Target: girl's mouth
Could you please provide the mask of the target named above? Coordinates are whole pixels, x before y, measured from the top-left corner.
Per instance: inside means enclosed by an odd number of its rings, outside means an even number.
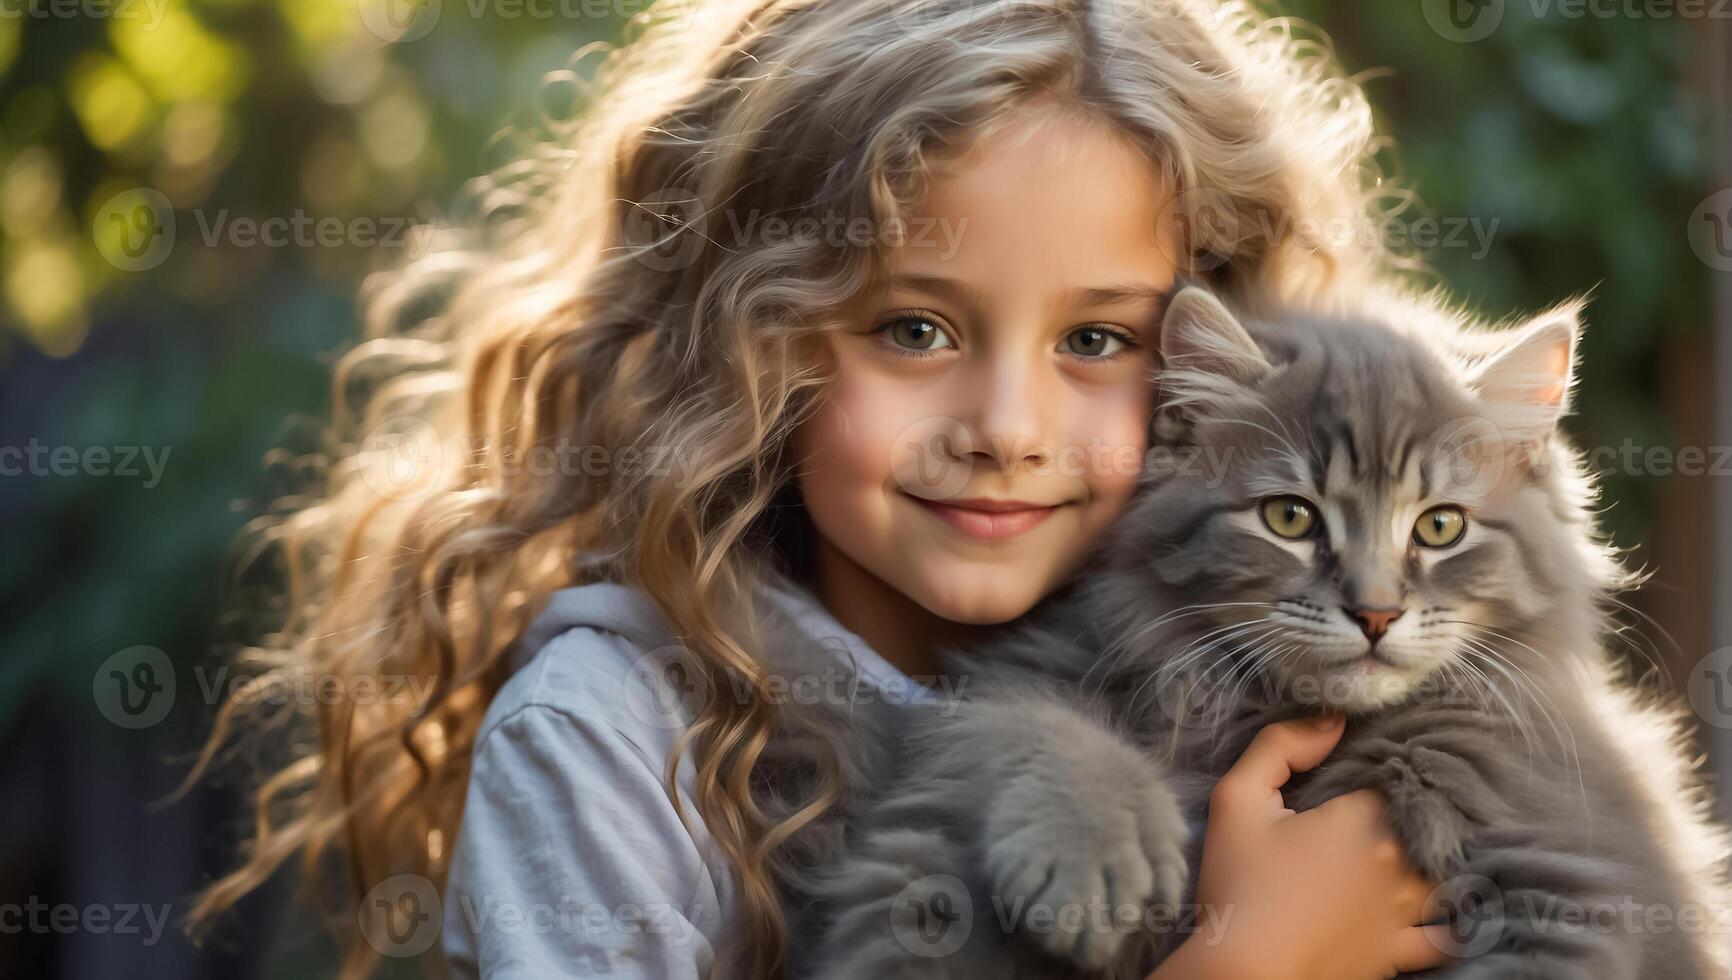
[[[1024,533],[1043,523],[1060,505],[1043,505],[1024,501],[981,498],[960,499],[941,502],[908,495],[913,501],[955,529],[972,537],[988,540],[1008,539]]]

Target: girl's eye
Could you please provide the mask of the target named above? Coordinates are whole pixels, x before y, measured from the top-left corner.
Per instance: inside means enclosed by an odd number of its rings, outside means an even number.
[[[1078,328],[1067,335],[1061,346],[1063,351],[1085,358],[1111,358],[1131,345],[1130,337],[1102,326],[1091,325]]]
[[[1283,495],[1265,499],[1260,508],[1262,517],[1266,525],[1279,536],[1290,539],[1302,539],[1314,535],[1320,526],[1314,506],[1304,498],[1292,495]]]
[[[1414,542],[1422,547],[1440,548],[1452,545],[1459,541],[1465,531],[1466,518],[1464,513],[1458,506],[1442,505],[1426,511],[1416,522],[1413,533]]]
[[[898,317],[882,325],[879,330],[894,347],[905,353],[922,354],[955,346],[945,332],[928,317],[909,315]]]

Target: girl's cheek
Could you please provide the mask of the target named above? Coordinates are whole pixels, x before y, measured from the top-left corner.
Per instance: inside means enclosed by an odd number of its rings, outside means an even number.
[[[1149,421],[1153,406],[1152,384],[1135,381],[1125,385],[1105,390],[1082,402],[1069,425],[1071,452],[1081,456],[1081,464],[1073,467],[1088,485],[1091,498],[1122,507],[1133,493],[1140,478],[1148,447]]]
[[[881,376],[869,368],[845,365],[834,377],[823,402],[802,429],[796,443],[810,481],[831,493],[872,493],[894,485],[893,469],[897,445],[925,420],[943,412],[943,406],[934,405],[918,385]]]

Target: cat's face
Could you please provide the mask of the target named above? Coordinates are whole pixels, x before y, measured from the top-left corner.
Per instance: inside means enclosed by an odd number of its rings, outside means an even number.
[[[1493,662],[1562,585],[1543,574],[1571,539],[1539,490],[1535,465],[1564,405],[1576,335],[1574,310],[1561,311],[1509,335],[1505,347],[1468,370],[1385,325],[1345,319],[1304,318],[1244,327],[1208,293],[1193,288],[1175,296],[1163,328],[1163,410],[1156,436],[1173,454],[1158,461],[1137,516],[1144,537],[1135,546],[1189,620],[1184,649],[1167,651],[1182,666],[1209,668],[1213,685],[1262,684],[1282,700],[1362,711],[1410,698],[1424,681],[1455,671],[1495,672],[1509,665]]]

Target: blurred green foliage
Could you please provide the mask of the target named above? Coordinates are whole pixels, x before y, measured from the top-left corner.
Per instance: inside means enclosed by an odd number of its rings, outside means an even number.
[[[235,533],[291,485],[266,469],[267,454],[286,443],[310,449],[327,403],[331,355],[358,336],[355,293],[367,270],[396,263],[464,181],[500,163],[514,133],[533,132],[560,92],[556,75],[586,43],[617,36],[631,2],[525,6],[376,0],[13,0],[0,13],[0,447],[145,447],[170,454],[161,480],[97,474],[0,477],[0,512],[8,539],[0,551],[0,722],[44,681],[56,678],[75,705],[89,705],[91,671],[111,652],[138,644],[156,645],[184,664],[205,656],[229,581]],[[126,246],[132,214],[113,215],[142,190],[162,194],[172,212],[171,246],[138,268]],[[345,229],[335,247],[306,244],[333,218]],[[275,218],[280,246],[250,240]],[[603,13],[596,18],[555,16],[563,11]]]

